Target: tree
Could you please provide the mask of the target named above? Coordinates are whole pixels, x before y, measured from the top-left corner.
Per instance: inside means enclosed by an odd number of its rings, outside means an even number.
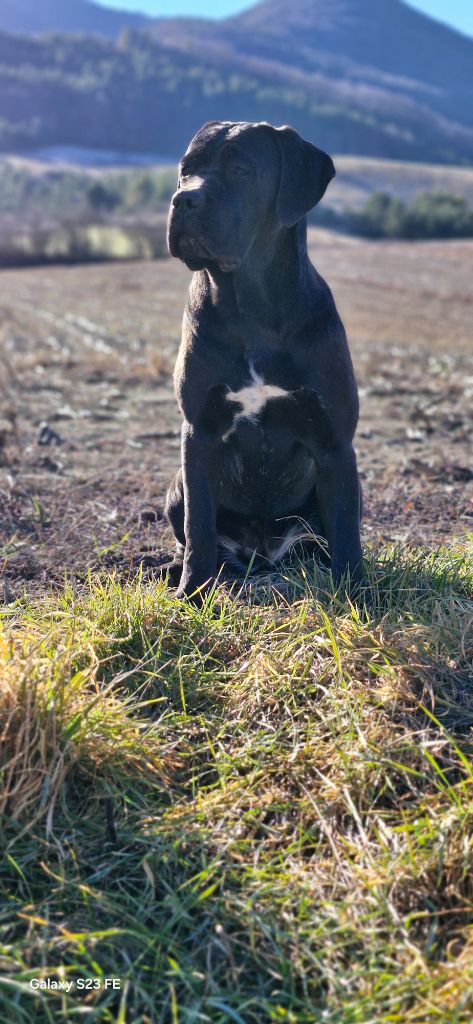
[[[120,200],[118,195],[100,182],[93,182],[87,187],[86,196],[88,204],[93,210],[100,211],[110,211],[116,208]]]
[[[156,200],[155,184],[152,177],[148,174],[141,174],[132,178],[126,199],[129,207],[147,207],[153,204]]]

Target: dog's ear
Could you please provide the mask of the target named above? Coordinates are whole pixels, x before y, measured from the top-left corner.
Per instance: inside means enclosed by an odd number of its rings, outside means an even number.
[[[276,205],[278,219],[285,227],[292,227],[313,207],[321,200],[329,183],[335,175],[335,169],[332,159],[324,152],[302,138],[292,127],[286,125],[275,129],[275,132],[281,155],[280,179]]]

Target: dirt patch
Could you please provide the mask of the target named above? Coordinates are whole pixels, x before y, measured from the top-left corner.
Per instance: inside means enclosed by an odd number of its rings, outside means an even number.
[[[87,569],[117,564],[127,568],[145,549],[169,550],[170,540],[161,516],[166,485],[179,463],[179,416],[172,390],[172,374],[189,274],[176,260],[124,264],[6,271],[0,275],[0,370],[2,397],[0,420],[0,540],[6,597],[62,580],[66,572],[82,575]],[[325,232],[311,234],[312,258],[333,288],[349,333],[360,389],[362,411],[357,446],[365,496],[365,536],[433,545],[463,537],[473,524],[471,441],[473,384],[471,267],[473,242],[407,244],[357,241]]]

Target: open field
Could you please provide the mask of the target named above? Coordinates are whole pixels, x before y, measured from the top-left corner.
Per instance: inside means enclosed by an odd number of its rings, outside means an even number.
[[[0,504],[3,522],[5,578],[15,596],[25,579],[34,587],[62,576],[66,568],[130,563],[142,547],[167,544],[161,523],[162,495],[179,459],[179,416],[172,392],[171,377],[189,274],[179,262],[169,260],[147,263],[8,271],[0,276],[0,302],[3,336],[0,369],[4,391]],[[471,264],[473,243],[385,244],[359,241],[321,231],[312,235],[314,260],[331,283],[347,325],[360,386],[362,414],[357,440],[366,500],[365,536],[382,536],[386,541],[449,542],[472,528],[471,416],[473,385]]]
[[[174,261],[4,271],[0,276],[1,347],[0,511],[4,606],[0,639],[3,857],[0,867],[0,1018],[16,1024],[271,1024],[471,1024],[473,1013],[473,769],[471,759],[473,647],[472,289],[473,242],[424,243],[368,242],[320,231],[311,235],[312,257],[333,288],[348,329],[360,387],[362,412],[357,447],[365,495],[364,537],[370,590],[358,608],[348,603],[314,561],[292,562],[238,594],[221,585],[202,610],[192,609],[133,565],[146,550],[171,550],[162,515],[164,489],[179,460],[179,421],[170,380],[189,273]],[[47,978],[74,982],[70,992],[31,991],[29,981]],[[77,980],[97,977],[99,987],[78,991]],[[122,982],[118,992],[104,984],[113,976]]]

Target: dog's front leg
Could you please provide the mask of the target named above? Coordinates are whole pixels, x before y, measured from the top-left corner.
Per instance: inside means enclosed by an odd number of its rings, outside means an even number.
[[[318,457],[316,490],[325,535],[328,542],[334,581],[338,584],[344,576],[349,577],[351,586],[363,583],[363,561],[360,534],[360,488],[354,449],[351,444],[332,447]]]
[[[211,488],[211,465],[212,449],[209,445],[206,435],[186,422],[182,429],[182,463],[184,502],[184,520],[185,550],[182,575],[177,593],[178,597],[190,597],[199,591],[194,600],[201,600],[205,589],[205,585],[211,583],[216,574],[217,554],[216,511]]]

